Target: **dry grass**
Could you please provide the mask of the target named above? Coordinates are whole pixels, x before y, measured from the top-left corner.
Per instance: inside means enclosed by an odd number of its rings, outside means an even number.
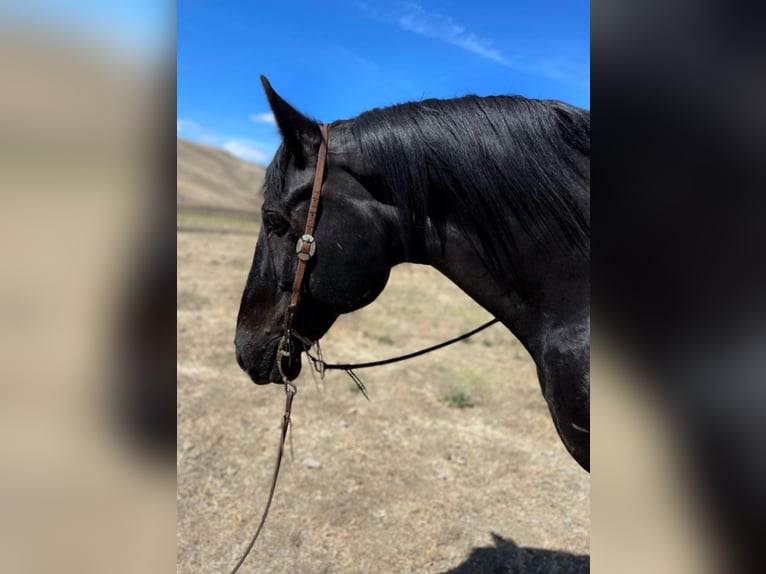
[[[501,326],[495,326],[465,343],[401,364],[360,372],[371,395],[371,403],[352,390],[344,374],[332,372],[317,391],[307,368],[300,377],[293,411],[295,463],[286,456],[268,523],[241,572],[383,572],[588,572],[589,477],[566,453],[557,436],[538,387],[534,366],[521,345]],[[256,236],[246,228],[241,233],[197,232],[178,231],[178,572],[225,572],[232,567],[255,528],[267,494],[278,440],[284,393],[280,386],[255,387],[237,367],[233,353],[234,328],[241,291],[251,262]],[[426,267],[404,266],[395,269],[383,295],[369,307],[340,319],[322,342],[329,361],[363,360],[392,356],[454,335],[487,320],[487,314],[435,271]],[[474,408],[451,408],[441,398],[456,388],[469,396]],[[302,462],[309,457],[319,462],[321,468],[310,468]]]

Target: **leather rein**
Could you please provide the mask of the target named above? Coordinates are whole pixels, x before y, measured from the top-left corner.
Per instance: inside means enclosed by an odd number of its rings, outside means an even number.
[[[292,354],[292,339],[296,338],[305,346],[304,350],[312,365],[313,369],[323,377],[326,370],[343,370],[353,379],[365,397],[369,400],[365,386],[353,370],[385,365],[409,359],[442,348],[469,337],[500,321],[495,318],[464,334],[454,338],[412,353],[377,361],[362,363],[329,364],[324,361],[318,341],[312,341],[300,335],[294,330],[293,325],[308,263],[316,251],[316,241],[313,235],[315,227],[326,165],[329,136],[329,124],[321,124],[320,128],[321,138],[315,174],[304,233],[299,239],[296,245],[297,266],[289,303],[284,317],[283,334],[277,347],[276,363],[285,389],[285,410],[282,423],[280,441],[268,497],[260,522],[248,546],[231,573],[236,574],[250,552],[263,528],[272,502],[283,455],[285,441],[290,422],[292,404],[297,388],[283,371],[282,364],[283,358],[290,361]],[[311,347],[317,347],[317,357],[310,353]]]

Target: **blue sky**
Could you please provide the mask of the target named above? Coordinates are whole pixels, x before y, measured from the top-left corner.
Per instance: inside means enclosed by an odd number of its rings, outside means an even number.
[[[406,1],[308,0],[177,0],[177,132],[180,137],[221,147],[247,160],[267,165],[280,141],[260,85],[259,74],[266,74],[275,89],[288,101],[315,119],[326,121],[352,117],[367,109],[428,97],[455,97],[467,94],[520,94],[528,97],[560,99],[586,108],[590,106],[589,69],[589,0]]]

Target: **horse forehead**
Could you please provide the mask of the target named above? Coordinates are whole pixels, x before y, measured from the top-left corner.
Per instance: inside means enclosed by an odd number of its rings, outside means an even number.
[[[290,168],[286,174],[281,187],[264,186],[264,207],[267,208],[279,206],[285,209],[289,209],[302,202],[310,199],[316,173],[314,169],[310,168],[302,170]],[[350,188],[348,176],[341,167],[328,165],[326,168],[319,202],[332,198],[347,198]]]
[[[310,193],[310,189],[314,178],[314,168],[309,168],[301,169],[294,167],[291,163],[279,177],[275,176],[268,178],[264,186],[264,204],[288,206],[302,199],[308,199]]]

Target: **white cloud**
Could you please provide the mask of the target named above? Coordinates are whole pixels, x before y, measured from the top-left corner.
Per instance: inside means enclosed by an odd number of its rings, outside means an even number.
[[[250,114],[249,119],[255,123],[265,123],[275,125],[276,123],[273,113],[269,112],[262,112],[264,113]]]
[[[202,143],[216,146],[243,160],[263,165],[270,162],[277,147],[268,143],[257,142],[230,136],[220,136],[207,130],[207,129],[192,121],[184,119],[177,119],[177,135],[198,143]],[[221,144],[218,142],[226,142]]]
[[[177,119],[177,135],[191,140],[211,145],[217,143],[219,139],[217,135],[210,132],[198,124],[192,121],[184,119]]]
[[[177,119],[177,134],[183,132],[188,132],[199,133],[203,132],[202,127],[195,123],[189,120],[181,119]]]
[[[223,145],[222,148],[238,158],[254,163],[263,164],[267,163],[271,160],[273,153],[268,151],[258,144],[242,140],[230,140]]]
[[[456,23],[449,17],[436,13],[425,12],[419,4],[407,4],[405,13],[397,18],[397,24],[404,30],[427,37],[431,37],[451,44],[465,50],[507,66],[512,65],[502,54],[499,50],[491,47],[492,41],[480,38],[471,33],[466,32],[464,27]]]

